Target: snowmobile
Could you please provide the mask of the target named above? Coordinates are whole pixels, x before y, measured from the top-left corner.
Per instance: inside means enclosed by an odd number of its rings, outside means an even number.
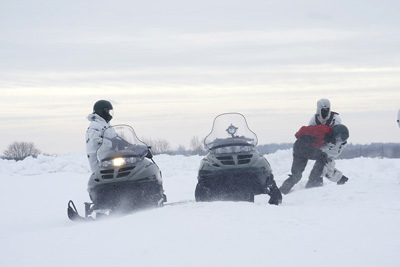
[[[98,217],[113,214],[125,214],[140,209],[152,207],[161,207],[166,200],[163,189],[161,172],[157,165],[153,160],[149,147],[138,139],[133,129],[127,125],[116,125],[105,130],[103,137],[102,143],[97,152],[99,167],[90,177],[88,183],[88,192],[92,202],[85,203],[85,217],[80,216],[73,202],[69,200],[68,207],[68,217],[72,220],[77,220],[94,219]]]
[[[205,147],[209,153],[202,159],[198,174],[198,182],[195,191],[195,198],[198,202],[207,201],[222,200],[243,201],[254,202],[255,195],[264,194],[270,195],[269,203],[279,205],[283,199],[279,189],[276,185],[270,164],[256,149],[258,140],[256,134],[249,129],[245,117],[239,113],[224,113],[216,117],[214,121],[211,133],[204,140]]]

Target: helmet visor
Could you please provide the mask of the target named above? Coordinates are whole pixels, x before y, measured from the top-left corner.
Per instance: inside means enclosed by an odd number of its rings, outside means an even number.
[[[108,115],[113,116],[114,114],[114,113],[113,109],[105,108],[103,110],[103,114],[106,115]]]
[[[114,114],[113,109],[104,108],[101,116],[103,118],[108,122],[112,119]]]

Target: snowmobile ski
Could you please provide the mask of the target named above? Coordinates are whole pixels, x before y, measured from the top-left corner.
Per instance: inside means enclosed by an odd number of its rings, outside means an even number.
[[[71,221],[93,221],[93,219],[92,218],[84,217],[80,216],[73,201],[71,199],[68,203],[68,207],[67,211],[68,217]]]

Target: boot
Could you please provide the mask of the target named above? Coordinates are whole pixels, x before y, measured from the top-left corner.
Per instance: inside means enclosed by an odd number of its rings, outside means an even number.
[[[321,177],[316,178],[318,179],[309,179],[308,182],[307,182],[305,187],[308,188],[318,187],[323,186],[323,178]]]
[[[281,193],[286,195],[287,194],[289,193],[292,188],[295,184],[293,181],[292,177],[290,175],[289,178],[285,180],[279,189]]]
[[[342,175],[341,179],[336,183],[339,185],[343,185],[344,184],[349,180],[346,176]]]

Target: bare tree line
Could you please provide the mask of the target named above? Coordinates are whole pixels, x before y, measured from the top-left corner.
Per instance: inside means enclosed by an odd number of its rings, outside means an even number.
[[[156,155],[160,154],[181,155],[205,155],[206,151],[203,145],[203,140],[201,140],[195,135],[190,142],[190,148],[186,149],[183,145],[179,145],[178,149],[172,149],[172,147],[168,141],[164,139],[160,139],[144,138],[142,140],[146,145],[150,146],[153,154]],[[30,156],[36,157],[42,152],[38,149],[37,149],[33,142],[14,142],[8,146],[1,157],[3,159],[7,159],[19,161],[24,159]]]
[[[3,158],[6,159],[10,159],[17,160],[17,161],[25,159],[25,158],[30,156],[35,157],[36,157],[42,152],[38,149],[37,149],[33,142],[13,142],[13,143],[9,145],[5,151],[2,153],[4,154]]]
[[[400,158],[400,143],[374,143],[365,145],[355,144],[349,144],[340,156],[341,159],[348,159],[360,157]],[[174,150],[168,141],[164,139],[158,139],[146,138],[142,140],[146,144],[151,147],[152,153],[155,155],[161,154],[178,155],[183,155],[187,156],[194,155],[205,155],[207,152],[204,147],[203,142],[205,142],[195,135],[191,140],[189,149],[182,145],[180,145]],[[14,142],[8,146],[1,157],[3,159],[22,160],[29,156],[36,157],[42,152],[32,142]],[[257,150],[262,154],[272,154],[279,150],[284,150],[291,149],[294,143],[274,143],[272,144],[258,145]]]
[[[179,145],[177,149],[172,149],[172,147],[168,141],[164,139],[159,139],[143,138],[142,141],[146,144],[151,147],[151,150],[154,155],[162,154],[177,155],[205,155],[206,151],[203,144],[203,140],[200,140],[199,137],[195,136],[191,139],[189,149],[188,149],[183,145]]]
[[[381,158],[400,158],[400,143],[372,143],[370,144],[348,144],[339,158],[342,159],[348,159],[360,157]],[[257,146],[257,150],[262,154],[269,154],[274,153],[279,150],[292,149],[293,143],[277,143],[271,144],[261,145]]]

